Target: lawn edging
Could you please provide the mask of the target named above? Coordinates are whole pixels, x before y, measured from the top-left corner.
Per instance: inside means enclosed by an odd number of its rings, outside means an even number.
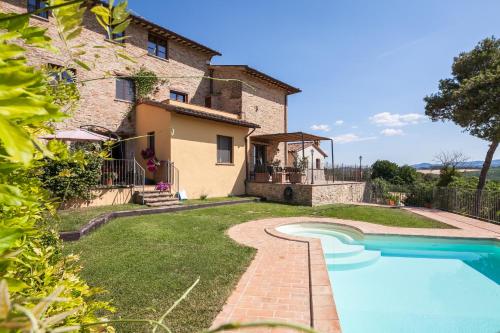
[[[92,219],[86,224],[78,230],[74,231],[65,231],[59,232],[60,238],[64,241],[75,241],[90,233],[103,225],[116,218],[125,217],[145,215],[158,214],[182,211],[230,205],[245,203],[256,202],[261,200],[257,198],[250,198],[248,199],[214,202],[202,204],[195,204],[182,206],[170,207],[151,208],[113,212],[101,214],[101,215]]]

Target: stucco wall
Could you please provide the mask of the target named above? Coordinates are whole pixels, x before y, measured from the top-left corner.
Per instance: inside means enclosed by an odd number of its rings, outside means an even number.
[[[118,205],[132,202],[134,189],[132,188],[111,188],[109,189],[98,189],[92,190],[92,194],[96,197],[93,199],[88,201],[80,200],[73,200],[66,203],[61,207],[63,209],[76,208]]]
[[[322,185],[281,184],[271,183],[263,183],[249,182],[246,184],[247,194],[249,195],[261,197],[273,202],[285,202],[302,205],[311,206],[315,206],[327,204],[362,202],[365,187],[365,183],[345,183]],[[293,196],[291,201],[284,200],[284,192],[287,187],[293,188]]]
[[[248,128],[237,126],[175,114],[172,115],[171,157],[179,171],[179,188],[186,191],[189,198],[197,198],[201,195],[207,195],[211,197],[225,196],[229,194],[240,195],[245,193],[245,136],[248,132]],[[234,151],[232,164],[225,165],[217,164],[217,135],[229,136],[233,138]]]
[[[84,22],[84,28],[79,38],[74,41],[75,45],[82,43],[87,54],[81,58],[92,67],[89,72],[77,66],[77,74],[78,80],[84,80],[102,77],[106,71],[116,74],[123,75],[129,74],[143,66],[153,71],[159,76],[178,77],[183,75],[191,78],[176,78],[170,79],[159,89],[154,98],[160,101],[169,98],[170,89],[187,93],[191,104],[205,105],[205,98],[209,93],[209,81],[200,77],[208,75],[207,62],[210,56],[171,40],[168,41],[169,60],[156,58],[147,54],[148,31],[140,26],[132,24],[126,31],[126,35],[131,37],[122,46],[111,43],[105,40],[104,30],[100,27],[92,14],[87,13]],[[62,129],[73,128],[91,124],[103,126],[124,136],[134,135],[134,114],[130,114],[131,103],[115,100],[115,78],[90,82],[81,87],[81,97],[80,106],[73,116],[63,122],[55,125]],[[44,65],[50,63],[58,65],[63,65],[69,60],[64,51],[56,54],[43,50],[33,48],[28,51],[28,61],[34,65]],[[53,16],[48,21],[34,16],[29,21],[35,25],[48,28],[48,34],[53,40],[56,47],[64,50],[58,37]],[[15,0],[1,0],[0,5],[1,12],[26,12],[27,1]],[[114,48],[124,50],[136,59],[138,63],[132,63],[115,56]],[[98,61],[93,57],[96,53],[100,54]],[[104,46],[106,49],[96,49],[95,46]]]
[[[147,134],[150,132],[155,132],[155,151],[156,157],[160,160],[171,160],[171,142],[170,138],[171,134],[171,113],[161,108],[142,104],[137,106],[136,121],[136,130],[137,136],[135,148],[136,152],[135,156],[137,160],[146,171],[146,178],[152,179],[155,177],[151,172],[147,171],[146,162],[141,155],[141,151],[147,148],[148,142],[148,138]]]

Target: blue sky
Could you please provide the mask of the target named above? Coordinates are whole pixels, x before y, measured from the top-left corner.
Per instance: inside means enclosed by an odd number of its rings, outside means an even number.
[[[438,80],[449,76],[452,59],[460,52],[472,49],[480,39],[493,35],[500,37],[500,0],[376,0],[321,0],[299,1],[273,0],[235,1],[225,0],[199,1],[129,0],[130,8],[148,19],[221,52],[223,56],[214,58],[213,64],[247,64],[301,89],[302,93],[289,96],[289,131],[302,130],[335,138],[339,142],[335,146],[336,163],[356,163],[360,154],[368,164],[378,159],[389,159],[402,164],[410,164],[432,160],[440,150],[460,150],[473,160],[483,160],[487,149],[487,142],[474,138],[451,123],[431,123],[424,115],[423,97],[437,90]],[[495,158],[500,158],[498,151]]]

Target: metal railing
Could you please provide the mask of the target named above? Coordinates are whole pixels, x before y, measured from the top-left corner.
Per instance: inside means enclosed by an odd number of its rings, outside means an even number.
[[[175,166],[174,162],[167,160],[163,160],[159,162],[159,164],[155,176],[155,180],[158,182],[162,182],[167,183],[171,185],[171,191],[179,192],[179,170]]]
[[[402,186],[392,185],[387,188],[381,188],[373,183],[367,183],[364,196],[364,201],[370,203],[396,205],[401,203],[407,206],[434,208],[459,214],[495,223],[500,224],[500,192],[494,191],[467,189],[446,187],[418,186]]]
[[[99,187],[129,187],[134,186],[141,187],[144,191],[145,181],[145,170],[139,165],[135,159],[108,159],[103,161],[101,169],[101,178],[99,182]]]

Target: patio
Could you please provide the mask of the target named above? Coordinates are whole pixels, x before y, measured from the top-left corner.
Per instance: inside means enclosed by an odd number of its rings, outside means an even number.
[[[337,180],[333,168],[328,168],[327,163],[334,166],[333,142],[331,138],[300,132],[281,133],[250,136],[252,156],[247,175],[246,190],[248,195],[257,196],[270,201],[314,206],[325,204],[355,202],[362,202],[366,184],[362,181],[362,170],[356,168],[350,179]],[[330,151],[329,162],[321,162],[314,152],[322,151],[320,147],[320,141],[330,141]],[[289,152],[288,144],[293,144],[297,147],[303,147],[294,155]],[[283,157],[283,162],[276,157]]]

